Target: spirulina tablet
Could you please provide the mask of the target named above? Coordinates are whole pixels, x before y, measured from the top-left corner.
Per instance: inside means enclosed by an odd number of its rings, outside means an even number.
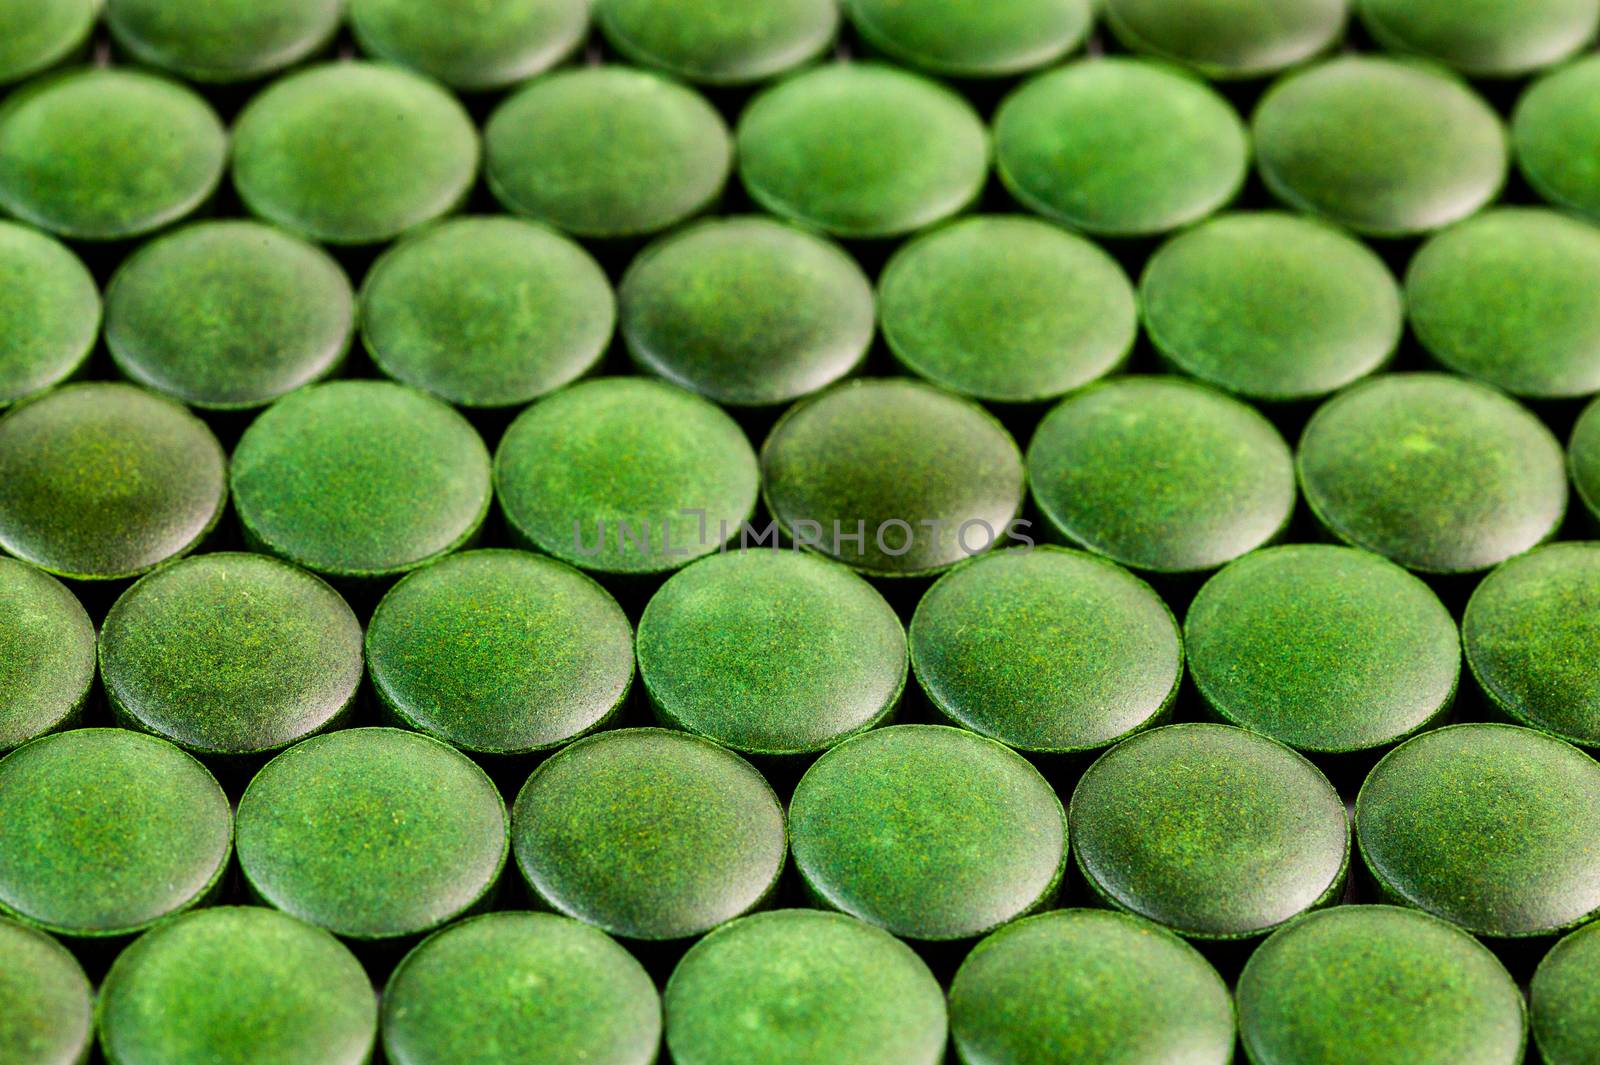
[[[23,225],[0,222],[0,408],[53,386],[77,373],[86,361],[99,335],[101,304],[98,288],[85,266],[71,251],[46,235]]]
[[[352,707],[362,675],[361,625],[345,601],[319,578],[286,563],[258,554],[212,553],[187,558],[148,574],[123,593],[106,616],[100,635],[100,660],[108,701],[121,719],[197,753],[235,755],[277,750],[334,724]]]
[[[1555,206],[1581,214],[1592,221],[1600,221],[1600,127],[1600,112],[1592,105],[1600,86],[1600,57],[1588,56],[1559,68],[1535,81],[1522,95],[1512,116],[1511,135],[1520,173],[1538,195]]]
[[[657,1060],[662,1025],[659,996],[647,973],[629,953],[601,931],[566,917],[544,913],[506,912],[471,918],[432,935],[400,962],[382,995],[382,1036],[386,1060],[395,1065],[650,1065]]]
[[[1050,64],[1079,46],[1090,31],[1095,14],[1090,0],[844,0],[851,20],[863,42],[894,60],[935,75],[972,79],[1014,76]]]
[[[121,729],[93,728],[48,735],[20,747],[0,761],[0,805],[7,813],[0,821],[0,911],[56,934],[85,938],[128,935],[201,902],[218,886],[231,852],[233,821],[229,801],[216,781],[200,763],[163,739]]]
[[[244,221],[199,222],[151,242],[123,262],[108,288],[106,300],[106,344],[120,372],[137,382],[199,408],[242,409],[260,406],[331,372],[344,359],[354,331],[355,303],[349,281],[337,262],[315,246],[270,226]]]
[[[204,83],[236,83],[256,80],[302,61],[327,46],[340,26],[342,0],[212,0],[200,5],[162,0],[106,0],[106,19],[115,42],[137,62],[170,72],[187,80]]]
[[[1511,938],[1545,936],[1592,919],[1600,909],[1600,857],[1591,842],[1600,831],[1600,764],[1560,739],[1527,728],[1495,724],[1463,724],[1425,733],[1399,746],[1376,765],[1362,787],[1355,806],[1355,822],[1362,858],[1384,898],[1428,911],[1482,937]]]
[[[99,13],[98,0],[4,0],[0,5],[0,84],[20,81],[66,60],[85,47]]]
[[[693,946],[674,971],[664,993],[666,1047],[678,1065],[936,1065],[943,1060],[947,1039],[946,1005],[938,984],[916,953],[887,933],[846,915],[796,909],[757,914],[728,923]]]
[[[1105,21],[1117,38],[1128,49],[1183,64],[1212,79],[1247,79],[1267,76],[1305,61],[1335,46],[1346,25],[1347,0],[1105,0]]]
[[[407,66],[462,92],[482,92],[505,88],[539,74],[570,56],[581,44],[588,30],[589,12],[585,0],[490,0],[464,12],[447,0],[352,0],[348,16],[358,45],[370,55]]]
[[[1227,725],[1189,723],[1143,732],[1109,750],[1085,773],[1072,795],[1068,819],[1077,865],[1094,894],[1109,905],[1152,920],[1192,939],[1239,940],[1259,936],[1308,910],[1336,901],[1344,885],[1350,850],[1350,835],[1343,801],[1319,770],[1298,754],[1269,738]]]
[[[629,61],[708,86],[740,86],[776,77],[819,57],[832,44],[839,19],[837,0],[770,0],[756,5],[743,0],[602,0],[594,5],[594,17],[608,44]]]
[[[74,956],[48,935],[0,917],[0,993],[7,1005],[0,1013],[0,1060],[26,1065],[80,1065],[87,1060],[93,1033],[93,990]]]
[[[0,752],[75,721],[86,703],[95,674],[94,624],[73,594],[52,577],[32,565],[0,557]]]
[[[1450,0],[1357,0],[1356,6],[1366,30],[1386,49],[1428,56],[1474,78],[1516,78],[1566,60],[1592,42],[1600,22],[1600,4],[1593,0],[1477,0],[1471,3],[1457,3]]]
[[[1600,1042],[1600,926],[1592,923],[1566,936],[1547,953],[1534,974],[1530,988],[1530,1001],[1533,1039],[1541,1060],[1549,1065],[1593,1065]]]
[[[1597,523],[1600,522],[1600,399],[1588,405],[1577,421],[1569,444],[1568,459],[1572,481],[1577,494]]]
[[[388,728],[357,728],[317,735],[276,756],[253,779],[239,802],[237,849],[243,874],[252,891],[265,902],[289,914],[354,940],[376,940],[414,935],[445,925],[482,902],[496,883],[508,853],[508,818],[498,791],[483,771],[454,749],[425,735]]]
[[[638,653],[641,677],[653,707],[662,720],[747,754],[792,755],[817,752],[884,720],[898,705],[907,677],[906,634],[898,618],[876,589],[844,567],[820,557],[790,550],[754,548],[706,557],[672,576],[649,601],[640,620]]]

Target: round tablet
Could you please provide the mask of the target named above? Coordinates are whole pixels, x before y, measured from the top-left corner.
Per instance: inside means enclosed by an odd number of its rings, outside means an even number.
[[[1473,214],[1498,195],[1508,163],[1506,133],[1498,116],[1470,87],[1425,63],[1370,56],[1348,56],[1323,62],[1286,78],[1266,93],[1254,113],[1253,128],[1258,168],[1269,191],[1281,201],[1372,237],[1405,237],[1432,231]]]
[[[890,577],[927,575],[1024,534],[1018,521],[1025,474],[1014,440],[984,409],[929,385],[898,377],[849,382],[795,406],[773,428],[762,449],[763,494],[776,522],[797,546],[815,550],[869,575]]]
[[[168,71],[187,80],[204,83],[232,83],[253,81],[302,61],[327,46],[338,29],[342,13],[340,0],[214,0],[198,5],[162,0],[106,0],[106,19],[114,41],[136,62]]]
[[[95,672],[95,626],[75,596],[57,580],[31,565],[0,557],[0,753],[77,720],[87,700]]]
[[[1347,0],[1105,0],[1105,20],[1116,37],[1129,49],[1183,64],[1212,79],[1249,79],[1267,76],[1302,62],[1334,46],[1346,28]]]
[[[1202,699],[1219,717],[1303,751],[1327,753],[1366,750],[1392,743],[1443,717],[1454,701],[1460,669],[1460,641],[1454,620],[1429,586],[1397,565],[1368,552],[1338,546],[1306,544],[1267,548],[1232,562],[1203,586],[1189,608],[1184,631],[1190,671]]]
[[[233,824],[228,800],[211,774],[197,761],[163,739],[118,729],[96,728],[57,733],[30,742],[0,760],[0,806],[7,814],[0,822],[0,911],[52,932],[77,937],[126,936],[202,901],[218,886],[231,851]]]
[[[1271,424],[1251,407],[1200,384],[1174,377],[1138,376],[1099,383],[1068,397],[1043,418],[1032,439],[1027,461],[1032,496],[1050,528],[1067,540],[1133,568],[1162,573],[1195,572],[1214,568],[1279,536],[1288,520],[1295,500],[1294,470],[1289,450]]]
[[[1143,916],[1196,940],[1227,940],[1255,938],[1303,912],[1337,900],[1345,881],[1351,843],[1344,804],[1322,773],[1303,757],[1267,737],[1227,725],[1192,723],[1157,728],[1126,740],[1097,760],[1080,780],[1070,802],[1069,823],[1077,865],[1092,891],[1111,906]]]
[[[1051,901],[1059,888],[1067,850],[1067,827],[1060,801],[1041,775],[1025,759],[1000,744],[965,730],[933,725],[901,725],[863,733],[840,744],[819,758],[796,786],[790,809],[794,861],[808,889],[820,903],[860,918],[905,938],[930,941],[966,939],[984,934]]]
[[[240,520],[251,543],[322,574],[360,579],[405,572],[463,546],[475,535],[487,512],[491,493],[489,456],[479,436],[463,417],[440,401],[415,390],[386,382],[349,380],[321,384],[286,395],[256,418],[241,438],[232,458],[231,483]]]
[[[887,238],[907,234],[956,213],[977,198],[987,176],[989,139],[980,117],[962,97],[936,83],[893,67],[870,63],[835,63],[795,76],[757,96],[743,111],[737,130],[740,176],[751,198],[766,211],[842,237]]]
[[[1313,914],[1274,933],[1250,958],[1238,982],[1237,999],[1242,1041],[1248,1060],[1256,1065],[1340,1065],[1353,1061],[1414,1063],[1418,1065],[1516,1065],[1522,1061],[1527,1021],[1519,988],[1493,954],[1469,935],[1414,909],[1366,905],[1340,907]]]
[[[352,707],[362,675],[361,624],[344,600],[320,579],[289,564],[258,554],[212,553],[188,558],[146,575],[124,592],[107,614],[100,635],[100,661],[108,701],[120,719],[198,753],[232,755],[267,752],[281,748],[334,724]]]
[[[742,1065],[758,1061],[768,1065],[939,1065],[948,1040],[944,994],[926,966],[910,948],[883,931],[847,916],[810,910],[781,910],[745,917],[713,932],[690,949],[669,979],[664,996],[667,1047],[677,1065]]]
[[[518,551],[484,549],[451,556],[407,576],[386,594],[373,613],[366,636],[366,656],[374,687],[384,705],[406,724],[464,750],[501,754],[524,753],[559,745],[612,719],[629,691],[634,669],[631,625],[616,601],[595,582],[558,561]]]
[[[1313,415],[1301,437],[1297,459],[1300,482],[1313,514],[1337,538],[1378,553],[1414,570],[1431,573],[1467,573],[1486,569],[1551,537],[1565,512],[1567,489],[1560,445],[1534,415],[1496,390],[1470,380],[1442,374],[1390,374],[1359,384],[1328,401]]]
[[[0,918],[0,994],[8,1005],[0,1015],[0,1058],[23,1065],[76,1065],[87,1060],[93,1033],[93,989],[73,955],[49,936],[12,921]]]
[[[375,57],[408,66],[462,92],[484,92],[502,89],[539,74],[570,56],[581,45],[589,26],[589,11],[585,0],[492,0],[474,5],[469,14],[442,0],[352,0],[349,12],[354,38],[363,51]]]
[[[538,766],[516,797],[512,815],[514,852],[521,872],[543,905],[619,936],[643,941],[692,938],[750,910],[770,896],[785,862],[786,840],[783,809],[768,783],[748,762],[717,744],[685,733],[660,729],[627,729],[600,733],[576,742]]]
[[[407,955],[390,978],[381,998],[384,1054],[391,1065],[547,1065],[654,1065],[661,1037],[661,1000],[648,974],[630,954],[602,932],[574,920],[552,914],[512,912],[474,917],[434,934]]]
[[[1590,924],[1566,936],[1547,953],[1534,974],[1530,989],[1533,1039],[1541,1060],[1549,1065],[1590,1065],[1595,1059],[1595,1048],[1600,1045],[1600,924]]]
[[[872,286],[855,261],[836,245],[799,229],[754,216],[705,221],[667,236],[644,251],[629,268],[619,289],[622,334],[636,366],[730,407],[787,404],[838,380],[861,364],[874,337],[875,313]]]
[[[224,452],[206,425],[176,403],[125,383],[98,382],[66,385],[0,416],[0,548],[51,573],[80,580],[126,579],[192,550],[218,522],[227,493]]]
[[[1382,260],[1363,244],[1318,221],[1278,212],[1237,213],[1208,221],[1173,238],[1149,260],[1140,283],[1141,303],[1149,338],[1165,360],[1179,370],[1242,397],[1269,402],[1305,400],[1325,395],[1381,368],[1392,358],[1404,327],[1400,288]]]
[[[1471,218],[1431,238],[1411,260],[1406,281],[1408,311],[1413,328],[1423,346],[1448,369],[1484,380],[1516,395],[1542,399],[1571,398],[1600,392],[1600,310],[1589,297],[1600,285],[1600,227],[1550,210],[1530,208],[1501,208]]]
[[[122,953],[112,967],[101,990],[98,1009],[101,1048],[114,1065],[363,1065],[368,1059],[376,1034],[377,1002],[359,961],[331,935],[286,915],[257,907],[218,907],[195,912],[156,928]]]
[[[1078,909],[1049,912],[1012,923],[980,942],[961,965],[950,987],[950,1023],[956,1052],[963,1065],[1051,1065],[1063,1061],[1091,1061],[1104,1065],[1142,1065],[1158,1061],[1184,1062],[1188,1065],[1229,1065],[1235,1038],[1233,1003],[1225,984],[1208,962],[1181,938],[1140,917],[1107,910]]]
[[[1518,722],[1585,746],[1600,747],[1600,656],[1594,652],[1600,645],[1600,543],[1560,543],[1543,546],[1505,562],[1476,586],[1463,617],[1463,638],[1468,662],[1477,681],[1493,703]]]
[[[882,721],[899,705],[907,675],[906,634],[897,616],[876,589],[846,568],[815,555],[783,550],[750,549],[706,557],[674,575],[651,597],[640,620],[638,653],[641,677],[655,712],[666,722],[747,754],[788,755],[815,753]]]
[[[0,84],[20,81],[65,60],[84,49],[99,14],[98,0],[0,0]]]
[[[128,240],[176,221],[195,211],[214,192],[222,176],[229,140],[217,116],[202,98],[179,83],[127,68],[82,68],[32,84],[10,95],[0,109],[0,208],[21,220],[66,238],[88,241]]]
[[[1593,41],[1600,18],[1600,4],[1593,0],[1476,0],[1466,4],[1436,0],[1357,0],[1357,9],[1368,32],[1386,49],[1423,55],[1443,63],[1467,75],[1480,78],[1515,78],[1563,61]]]
[[[232,163],[233,180],[243,204],[252,214],[306,237],[328,244],[356,245],[386,242],[457,207],[472,186],[478,163],[478,136],[467,113],[453,97],[433,82],[399,68],[363,62],[337,62],[313,67],[284,77],[253,98],[237,118]]]
[[[500,795],[485,773],[463,755],[431,737],[390,728],[357,728],[317,735],[276,756],[252,780],[239,803],[237,850],[244,877],[255,895],[276,908],[351,939],[373,940],[414,935],[448,923],[482,902],[496,883],[508,853],[508,819]]]
[[[1558,207],[1574,211],[1594,221],[1600,221],[1600,186],[1595,179],[1600,170],[1600,152],[1594,147],[1600,139],[1600,112],[1591,105],[1600,89],[1600,57],[1591,56],[1561,67],[1533,83],[1520,98],[1512,117],[1511,134],[1520,173],[1539,196]]]
[[[1596,520],[1600,522],[1600,399],[1588,406],[1577,421],[1569,446],[1568,460],[1572,481],[1578,496]]]
[[[361,296],[363,341],[375,364],[388,376],[465,407],[516,407],[589,373],[602,358],[611,340],[616,316],[615,300],[607,277],[592,257],[578,245],[539,225],[517,219],[485,216],[445,221],[403,241],[377,260],[366,276]]]
[[[258,407],[331,372],[346,356],[354,330],[355,308],[350,283],[340,266],[321,249],[270,226],[244,221],[199,222],[151,242],[123,261],[106,292],[106,343],[113,360],[123,376],[201,409],[242,409]]]
[[[1046,402],[1115,370],[1125,362],[1137,334],[1137,312],[1133,289],[1118,263],[1092,243],[1047,223],[1022,216],[990,215],[956,221],[906,244],[891,258],[880,279],[881,318],[886,341],[900,363],[919,377],[972,398],[999,403]]]
[[[1006,97],[993,117],[998,172],[1007,189],[1025,208],[1090,233],[1108,237],[1149,237],[1198,221],[1233,200],[1245,179],[1249,160],[1248,136],[1233,107],[1205,84],[1161,62],[1132,58],[1098,58],[1076,62],[1036,76]]]
[[[766,0],[758,5],[741,0],[599,0],[593,14],[608,44],[633,64],[655,68],[697,83],[719,86],[745,85],[777,76],[817,58],[832,44],[839,19],[836,0]]]
[[[666,383],[649,379],[616,377],[586,381],[546,397],[522,413],[507,430],[495,455],[495,488],[513,536],[580,569],[613,574],[668,573],[742,535],[755,507],[759,478],[756,457],[738,424],[710,402]]]
[[[866,44],[894,60],[936,75],[970,79],[1012,77],[1054,62],[1082,44],[1092,25],[1095,6],[1088,0],[942,0],[844,0],[856,32]]]
[[[1384,897],[1428,911],[1478,935],[1504,938],[1548,935],[1593,918],[1600,907],[1600,858],[1591,842],[1600,831],[1600,764],[1570,745],[1544,733],[1509,725],[1468,723],[1425,733],[1402,744],[1377,764],[1361,788],[1355,807],[1355,822],[1362,858]]]
[[[91,275],[76,255],[51,237],[25,226],[0,221],[0,408],[60,383],[80,371],[97,341],[101,319],[101,298]]]
[[[910,626],[910,651],[917,680],[936,708],[953,722],[1022,750],[1058,753],[1099,749],[1167,717],[1176,697],[1183,667],[1183,644],[1171,612],[1150,587],[1117,565],[1092,555],[1048,546],[1029,551],[1001,551],[971,561],[944,575],[920,600]]]
[[[484,132],[488,186],[504,208],[586,238],[619,238],[643,236],[670,227],[707,208],[721,193],[731,166],[732,147],[727,127],[715,109],[694,90],[645,71],[619,66],[598,66],[559,71],[538,79],[503,102],[492,114]]]

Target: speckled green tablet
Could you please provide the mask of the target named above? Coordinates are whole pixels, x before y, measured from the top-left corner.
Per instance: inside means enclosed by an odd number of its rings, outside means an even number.
[[[1560,445],[1533,414],[1494,389],[1457,376],[1418,373],[1386,375],[1360,384],[1331,399],[1314,413],[1301,438],[1297,459],[1300,480],[1310,508],[1325,527],[1342,541],[1380,553],[1411,569],[1432,573],[1467,573],[1486,569],[1551,537],[1565,512],[1567,490]]]
[[[1119,264],[1090,242],[1048,223],[1019,216],[991,215],[957,221],[908,243],[891,258],[880,279],[880,311],[885,339],[898,361],[911,372],[938,385],[983,401],[1031,404],[1052,399],[1117,369],[1127,358],[1138,330],[1134,292]]]
[[[30,565],[0,557],[0,752],[75,721],[86,703],[95,674],[94,624],[73,594],[52,577]]]
[[[124,383],[95,382],[65,386],[18,406],[0,418],[0,548],[57,575],[84,580],[121,579],[137,575],[193,549],[219,520],[227,493],[224,452],[206,425],[175,402]]]
[[[1063,1061],[1094,1062],[1098,1065],[1147,1065],[1152,1062],[1182,1062],[1186,1065],[1229,1065],[1235,1039],[1234,1010],[1228,989],[1211,965],[1187,942],[1151,922],[1132,915],[1104,910],[1079,909],[1049,912],[1010,924],[979,943],[960,967],[950,988],[950,1021],[956,1053],[963,1065],[1055,1065]]]
[[[967,563],[946,574],[921,598],[910,626],[910,648],[917,680],[936,708],[955,723],[1023,750],[1055,753],[1099,749],[1164,718],[1170,711],[1183,671],[1183,644],[1171,612],[1148,585],[1113,563],[1085,553],[1044,546],[1033,551],[1000,551]]]
[[[236,120],[232,166],[234,185],[249,212],[304,236],[327,244],[358,245],[384,242],[456,208],[467,195],[478,169],[478,135],[463,107],[437,84],[396,67],[363,62],[340,62],[313,67],[278,80],[252,99]]]
[[[1523,93],[1512,116],[1511,134],[1519,171],[1536,193],[1548,202],[1600,222],[1600,109],[1595,102],[1600,96],[1600,57],[1590,56],[1565,66],[1537,80]]]
[[[1514,78],[1559,63],[1592,42],[1600,19],[1600,3],[1591,0],[1403,0],[1356,0],[1356,7],[1368,32],[1386,49],[1428,56],[1474,78]]]
[[[249,542],[315,571],[339,577],[368,578],[405,572],[463,546],[475,535],[486,514],[491,494],[489,454],[468,421],[442,402],[413,389],[378,381],[337,381],[299,390],[273,404],[246,429],[232,457],[231,483],[240,519]]]
[[[351,939],[374,940],[418,934],[446,924],[483,902],[497,881],[508,854],[508,817],[498,791],[481,769],[444,743],[417,733],[386,728],[356,728],[314,736],[277,756],[253,778],[239,803],[237,848],[243,875],[254,894],[276,908]]]
[[[372,615],[366,638],[366,656],[375,691],[388,709],[407,724],[462,749],[503,754],[528,752],[561,744],[608,721],[618,711],[631,686],[634,666],[631,624],[613,598],[595,582],[560,562],[523,552],[487,549],[454,555],[408,576],[387,593]]]
[[[256,80],[302,61],[328,45],[341,24],[342,0],[210,0],[200,5],[167,0],[106,0],[106,19],[114,41],[137,62],[171,72],[188,80],[205,83],[236,83]]]
[[[57,384],[80,371],[97,340],[101,318],[101,297],[90,273],[72,252],[51,238],[25,226],[0,222],[0,408]]]
[[[1264,77],[1302,62],[1335,46],[1346,25],[1347,0],[1105,0],[1105,20],[1124,47],[1186,65],[1212,79],[1239,79]]]
[[[732,145],[726,124],[706,100],[691,89],[647,72],[620,66],[597,66],[557,72],[541,77],[505,101],[493,113],[484,131],[488,185],[499,202],[512,212],[541,220],[572,234],[592,238],[638,237],[666,229],[709,207],[721,193],[731,166]]]
[[[536,224],[506,217],[472,217],[443,222],[420,232],[384,254],[367,274],[362,291],[362,336],[376,366],[391,377],[466,407],[518,407],[589,372],[605,353],[615,325],[616,307],[610,284],[594,259],[578,245]]]
[[[1533,976],[1530,991],[1533,1040],[1545,1065],[1594,1065],[1600,1045],[1600,925],[1590,924],[1568,935],[1547,953]]]
[[[12,94],[0,108],[0,208],[19,219],[66,238],[89,241],[124,240],[144,234],[188,216],[210,197],[221,179],[229,142],[218,117],[201,97],[174,81],[125,68],[83,68],[42,80]]]
[[[223,907],[201,910],[160,926],[133,944],[117,959],[103,985],[97,1009],[101,1047],[110,1065],[366,1065],[376,1036],[377,1003],[362,967],[349,951],[328,933],[275,911],[252,907]]]
[[[106,292],[106,344],[119,370],[129,378],[199,408],[242,409],[260,406],[331,372],[345,357],[354,331],[355,303],[349,280],[336,262],[319,248],[272,227],[247,221],[199,222],[147,244],[123,262]]]
[[[1269,191],[1282,202],[1372,237],[1405,237],[1429,232],[1472,215],[1498,194],[1508,165],[1507,135],[1498,116],[1470,87],[1427,63],[1370,56],[1348,56],[1321,63],[1281,81],[1263,97],[1252,118],[1258,168]]]
[[[211,774],[197,761],[163,739],[118,729],[95,728],[52,734],[30,742],[0,760],[0,858],[0,912],[55,933],[77,937],[125,936],[202,901],[219,883],[231,851],[233,824],[228,800]]]
[[[745,0],[600,0],[594,6],[594,16],[609,45],[634,64],[655,68],[697,83],[719,86],[746,85],[783,74],[820,56],[833,41],[839,18],[837,0],[769,0],[755,5]]]
[[[1277,538],[1288,521],[1295,499],[1294,470],[1289,450],[1274,427],[1252,408],[1208,387],[1181,378],[1141,376],[1103,382],[1068,397],[1043,418],[1033,437],[1027,457],[1031,493],[1049,527],[1066,540],[1139,570],[1170,573],[1209,570]]]
[[[1596,400],[1586,408],[1576,423],[1569,445],[1568,460],[1572,481],[1577,494],[1596,521],[1600,523],[1600,400]]]
[[[512,912],[475,917],[433,935],[408,955],[391,977],[381,999],[384,1054],[391,1065],[621,1065],[655,1065],[662,1027],[659,995],[645,970],[629,953],[599,930],[556,914]]]
[[[66,60],[76,52],[84,49],[99,14],[98,0],[0,0],[0,84],[19,81]]]
[[[1469,666],[1488,698],[1515,720],[1585,746],[1600,747],[1600,625],[1600,543],[1562,543],[1548,545],[1508,560],[1477,585],[1463,617],[1463,639]]]
[[[768,406],[788,403],[838,380],[861,364],[874,337],[874,297],[871,284],[853,259],[834,244],[787,225],[753,216],[707,221],[665,237],[634,259],[619,288],[622,332],[635,365],[720,403],[735,406]]]
[[[906,634],[897,616],[875,589],[846,568],[819,557],[788,550],[752,549],[707,557],[671,577],[649,601],[640,620],[638,652],[641,678],[656,713],[666,722],[747,754],[782,755],[813,753],[884,720],[899,704],[907,676]]]
[[[1278,212],[1237,213],[1208,221],[1173,238],[1150,259],[1140,282],[1141,303],[1147,331],[1158,352],[1175,368],[1239,396],[1268,402],[1304,400],[1325,395],[1384,366],[1394,354],[1404,325],[1400,288],[1384,262],[1365,245],[1318,221]]]
[[[1478,935],[1505,938],[1549,935],[1592,918],[1600,908],[1600,856],[1592,842],[1600,831],[1600,764],[1560,739],[1530,729],[1500,724],[1465,724],[1425,733],[1402,744],[1377,764],[1361,788],[1355,808],[1355,825],[1363,860],[1384,897],[1428,911]]]
[[[352,706],[362,676],[361,625],[345,601],[319,578],[288,564],[257,554],[213,553],[191,557],[148,574],[123,593],[106,616],[100,635],[100,662],[108,701],[119,719],[201,754],[245,754],[277,750],[336,723]]]
[[[796,787],[790,807],[793,855],[798,870],[815,900],[910,939],[936,941],[974,938],[1052,901],[1065,868],[1067,827],[1060,801],[1042,776],[1021,756],[998,743],[965,730],[933,725],[902,725],[866,732],[843,742],[818,759]]]
[[[475,4],[468,13],[446,0],[351,0],[349,15],[356,42],[365,53],[413,68],[463,92],[480,92],[502,89],[539,74],[570,56],[581,44],[588,30],[589,10],[585,0],[489,0]]]
[[[664,997],[667,1047],[677,1065],[914,1065],[936,1065],[943,1060],[947,1029],[945,999],[930,971],[911,949],[882,931],[847,916],[808,910],[782,910],[745,917],[712,933],[689,950],[668,981]]]
[[[936,75],[972,79],[1014,76],[1055,62],[1082,44],[1092,26],[1094,11],[1090,0],[851,0],[843,1],[858,35],[868,46],[899,62]]]
[[[742,112],[737,131],[740,176],[751,198],[766,211],[847,238],[886,238],[907,234],[956,213],[978,197],[987,175],[989,140],[981,119],[960,96],[936,83],[893,67],[868,63],[837,63],[800,74],[762,93]]]
[[[80,1065],[87,1060],[93,1033],[93,991],[79,963],[65,948],[43,933],[6,919],[0,919],[0,995],[8,1005],[0,1015],[0,1059],[20,1065]]]
[[[776,522],[796,545],[820,552],[870,575],[891,577],[928,575],[997,545],[1008,546],[1028,533],[1014,524],[1022,504],[1024,473],[1020,455],[1008,432],[982,408],[929,385],[897,377],[849,382],[795,406],[775,426],[762,448],[763,494]]]
[[[1405,1062],[1409,1065],[1520,1065],[1528,1023],[1519,988],[1493,954],[1470,936],[1425,913],[1388,906],[1345,906],[1313,914],[1274,933],[1251,957],[1240,978],[1237,993],[1240,1028],[1246,1059],[1254,1065],[1347,1065],[1351,1062]]]
[[[1202,588],[1190,606],[1184,630],[1190,670],[1202,699],[1219,717],[1306,752],[1348,752],[1388,745],[1440,718],[1453,704],[1460,670],[1460,641],[1454,620],[1426,583],[1378,555],[1350,548],[1309,544],[1268,548],[1233,561]]]
[[[754,510],[760,477],[755,456],[743,432],[731,418],[709,402],[662,381],[618,377],[583,382],[547,397],[525,411],[506,431],[495,457],[494,476],[497,496],[515,537],[581,569],[614,574],[663,573],[717,550],[731,538],[738,538]]]
[[[1093,892],[1111,906],[1146,917],[1196,940],[1232,940],[1256,937],[1308,910],[1337,900],[1345,882],[1351,837],[1342,800],[1320,771],[1302,756],[1264,736],[1227,725],[1190,723],[1150,730],[1125,741],[1097,760],[1081,779],[1070,800],[1069,821],[1076,864]]]
[[[673,940],[697,936],[756,907],[772,893],[785,861],[786,839],[783,807],[761,774],[737,754],[700,737],[661,728],[606,731],[576,742],[538,766],[516,797],[512,815],[513,846],[518,866],[533,891],[546,906],[619,936],[641,940]]]
[[[1152,236],[1192,223],[1221,208],[1236,195],[1246,176],[1250,151],[1244,125],[1227,101],[1199,81],[1161,62],[1126,58],[1098,58],[1074,63],[1036,76],[1006,98],[994,116],[994,129],[998,174],[1011,193],[1025,208],[1096,235],[1115,237]]]

